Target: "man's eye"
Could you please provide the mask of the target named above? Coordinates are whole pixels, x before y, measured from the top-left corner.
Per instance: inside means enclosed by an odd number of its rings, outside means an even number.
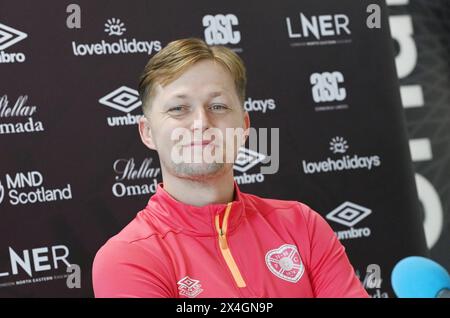
[[[169,113],[178,114],[183,112],[186,111],[186,107],[181,105],[182,106],[178,106],[172,107],[168,110]]]
[[[210,106],[210,109],[214,111],[224,111],[229,108],[228,107],[224,105],[220,104],[214,104]]]

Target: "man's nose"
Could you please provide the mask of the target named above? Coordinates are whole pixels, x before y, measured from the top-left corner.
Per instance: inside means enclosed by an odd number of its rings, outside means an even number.
[[[210,124],[208,114],[204,107],[197,107],[197,108],[194,113],[194,119],[191,125],[191,130],[199,130],[204,131],[209,128],[210,128]]]

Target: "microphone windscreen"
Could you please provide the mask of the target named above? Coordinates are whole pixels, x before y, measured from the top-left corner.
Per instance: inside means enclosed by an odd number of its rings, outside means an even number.
[[[450,276],[444,267],[429,259],[417,256],[413,256],[403,259],[395,265],[391,277],[392,286],[397,297],[404,298],[435,298],[440,291],[445,288],[450,289]]]

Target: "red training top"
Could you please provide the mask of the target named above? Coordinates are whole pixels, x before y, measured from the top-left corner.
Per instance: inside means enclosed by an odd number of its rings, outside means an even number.
[[[171,197],[160,184],[146,206],[120,233],[113,237],[98,251],[93,264],[93,286],[96,297],[265,297],[368,297],[346,256],[345,250],[326,221],[316,212],[303,203],[262,198],[241,192],[235,182],[235,200],[227,204],[212,204],[201,207],[184,204]]]

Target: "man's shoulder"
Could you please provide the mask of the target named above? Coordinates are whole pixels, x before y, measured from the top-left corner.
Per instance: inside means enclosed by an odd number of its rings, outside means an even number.
[[[144,255],[152,254],[156,256],[161,255],[163,249],[161,242],[161,235],[150,222],[148,222],[140,211],[135,218],[118,233],[107,240],[96,253],[96,260],[103,259],[112,259],[121,260],[134,259],[138,260]]]
[[[149,279],[157,279],[154,277],[170,277],[171,273],[167,265],[169,261],[166,257],[166,252],[164,247],[157,232],[148,227],[143,227],[138,218],[134,218],[125,228],[105,242],[99,249],[95,255],[92,265],[92,276],[94,288],[96,295],[101,295],[103,291],[105,296],[116,290],[120,295],[124,288],[127,288],[127,284],[132,287],[136,286],[137,290],[131,290],[136,293],[142,287],[139,283],[139,277],[145,277]],[[159,275],[159,273],[164,273],[164,275]]]
[[[116,234],[106,241],[106,242],[102,247],[102,249],[119,249],[128,247],[132,249],[140,249],[146,247],[158,245],[157,243],[164,235],[153,223],[149,218],[149,217],[144,209],[137,213],[134,219],[130,222]]]

